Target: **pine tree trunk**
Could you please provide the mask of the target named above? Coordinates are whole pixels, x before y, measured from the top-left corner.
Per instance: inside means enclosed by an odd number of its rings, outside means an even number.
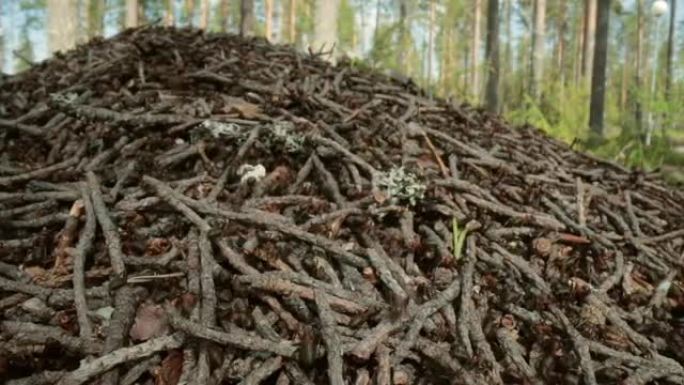
[[[635,103],[634,109],[635,113],[635,120],[638,131],[641,135],[643,126],[643,116],[642,107],[639,95],[642,88],[643,49],[644,37],[644,0],[636,0],[637,4],[637,25],[635,71],[635,90],[632,96]]]
[[[558,5],[559,8],[557,26],[557,50],[556,48],[557,60],[556,62],[559,73],[559,78],[561,85],[565,84],[566,75],[565,66],[566,37],[567,27],[567,21],[566,17],[567,9],[567,4],[561,1]]]
[[[486,55],[488,74],[485,98],[485,103],[487,110],[493,113],[497,113],[499,109],[498,93],[499,75],[500,66],[499,59],[499,7],[498,0],[488,0],[487,24],[486,47]]]
[[[407,62],[407,49],[406,45],[408,25],[407,14],[408,0],[399,0],[399,16],[398,29],[399,48],[397,51],[397,64],[404,74],[408,73],[406,70]]]
[[[105,4],[105,0],[91,0],[89,5],[88,14],[88,37],[92,38],[96,36],[100,36],[103,34],[104,22]]]
[[[174,0],[166,0],[165,3],[165,12],[164,21],[166,26],[173,26],[175,23],[175,13]]]
[[[185,9],[187,20],[188,25],[190,26],[194,26],[195,5],[195,4],[194,0],[186,0],[185,3]]]
[[[579,86],[583,74],[584,42],[584,37],[586,29],[585,24],[586,23],[585,12],[578,12],[577,18],[580,22],[575,24],[574,33],[575,45],[575,49],[573,63],[573,74],[574,86]]]
[[[481,0],[474,0],[474,12],[472,36],[470,65],[471,67],[471,81],[470,85],[471,89],[471,95],[477,100],[479,96],[479,86],[480,82],[479,75],[479,64],[480,42],[481,37],[480,34],[480,30],[482,7]]]
[[[199,28],[201,29],[205,29],[205,31],[208,27],[209,23],[210,0],[201,0],[200,9],[200,15]]]
[[[229,20],[231,1],[229,0],[221,0],[220,7],[220,18],[219,22],[221,31],[225,32],[229,30]]]
[[[240,12],[241,16],[240,21],[240,36],[252,36],[254,33],[254,0],[241,0],[240,5]]]
[[[77,13],[77,0],[47,0],[47,15],[48,37],[48,46],[51,53],[59,51],[65,51],[71,48],[75,45],[77,33],[77,23],[76,19]]]
[[[541,84],[543,76],[543,64],[544,54],[545,32],[546,0],[535,0],[534,5],[534,20],[532,40],[531,76],[530,90],[530,94],[535,100],[539,100],[541,96]]]
[[[677,0],[670,0],[670,17],[668,34],[667,47],[666,67],[665,84],[665,94],[667,99],[669,100],[671,95],[672,83],[673,65],[673,61],[675,38],[676,12],[676,8]]]
[[[595,39],[596,20],[597,0],[585,0],[585,18],[583,36],[582,74],[583,77],[588,77],[593,67],[593,62]]]
[[[591,134],[594,140],[600,140],[603,136],[604,105],[605,101],[606,75],[608,46],[610,7],[610,0],[601,0],[598,5],[597,9],[596,26],[596,37],[593,62],[591,89],[590,114],[590,122],[589,122]]]
[[[127,28],[131,28],[135,27],[139,25],[139,7],[138,0],[126,0],[125,3],[126,8],[125,27]]]
[[[290,0],[289,12],[288,23],[288,38],[289,42],[294,44],[296,41],[296,14],[297,0]]]
[[[273,0],[265,0],[264,3],[265,30],[265,35],[266,39],[270,41],[272,39],[273,7]]]
[[[512,49],[512,42],[513,38],[512,31],[512,0],[505,0],[504,13],[505,11],[505,22],[506,34],[503,64],[500,69],[500,77],[502,85],[502,100],[506,100],[510,94],[510,77],[512,73],[513,62]],[[506,104],[502,102],[500,110],[503,110]]]
[[[314,38],[311,46],[314,52],[331,52],[330,59],[335,58],[334,51],[337,41],[337,23],[339,11],[340,0],[316,0],[314,18]]]
[[[429,90],[432,82],[433,63],[434,51],[434,34],[435,12],[435,4],[434,0],[429,0],[429,14],[428,37],[427,66],[426,79],[426,84]]]

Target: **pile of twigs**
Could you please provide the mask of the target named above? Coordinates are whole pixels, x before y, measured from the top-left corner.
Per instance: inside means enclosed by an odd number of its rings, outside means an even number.
[[[409,81],[372,73],[345,62],[333,67],[312,55],[254,40],[187,30],[148,28],[128,31],[109,40],[95,41],[20,74],[2,79],[0,98],[0,374],[7,384],[259,383],[272,384],[523,384],[684,383],[684,285],[681,279],[684,248],[684,193],[667,188],[655,177],[583,155],[529,127],[512,127],[483,111],[428,98]]]

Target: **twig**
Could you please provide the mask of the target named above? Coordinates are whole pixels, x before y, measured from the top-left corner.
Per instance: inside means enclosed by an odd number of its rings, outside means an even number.
[[[231,329],[227,332],[222,332],[211,328],[207,328],[197,323],[182,318],[179,314],[172,312],[170,316],[171,325],[176,329],[182,331],[195,337],[244,350],[271,352],[286,357],[293,357],[297,349],[291,341],[283,340],[276,342],[264,339],[248,332],[232,324]]]
[[[572,340],[575,349],[578,355],[580,360],[579,364],[584,377],[584,382],[588,385],[597,385],[597,381],[595,377],[595,372],[589,348],[584,337],[574,328],[569,320],[561,310],[554,306],[551,309],[552,313],[557,317]]]
[[[159,337],[134,346],[121,348],[110,353],[83,364],[77,369],[64,376],[58,383],[58,385],[78,385],[83,384],[95,377],[124,363],[144,358],[161,351],[169,350],[178,348],[183,345],[184,337],[179,333],[175,334]]]
[[[112,268],[115,275],[114,279],[123,283],[126,279],[126,270],[120,237],[116,226],[111,219],[104,200],[98,179],[91,170],[86,174],[96,216],[104,234]]]
[[[320,290],[316,290],[314,295],[317,310],[321,324],[321,334],[326,347],[327,367],[328,378],[331,385],[344,385],[343,371],[342,348],[340,340],[336,330],[336,322],[332,312],[327,294]]]
[[[208,232],[212,229],[210,225],[196,213],[179,199],[179,195],[182,195],[171,188],[165,183],[152,177],[145,175],[143,178],[143,182],[155,188],[159,197],[186,216],[187,218],[199,228],[201,232]]]
[[[280,369],[283,365],[283,359],[279,356],[275,356],[277,357],[272,357],[266,360],[254,370],[247,375],[244,380],[239,383],[239,385],[259,385],[265,380]]]
[[[84,279],[85,273],[85,262],[92,249],[95,236],[97,222],[93,205],[90,197],[91,192],[85,183],[79,185],[82,197],[83,206],[85,210],[86,222],[83,229],[80,234],[78,243],[74,251],[73,272],[74,304],[76,309],[79,326],[79,331],[81,338],[88,339],[92,338],[92,326],[87,315],[88,309],[85,293],[85,283]]]

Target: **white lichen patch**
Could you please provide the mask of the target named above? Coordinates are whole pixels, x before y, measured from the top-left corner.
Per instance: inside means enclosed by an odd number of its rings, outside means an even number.
[[[239,126],[237,124],[221,122],[209,120],[204,120],[199,126],[209,131],[214,138],[225,137],[231,137],[235,138],[241,135],[241,131]]]
[[[382,189],[388,197],[392,203],[406,202],[413,206],[425,196],[426,186],[420,182],[416,175],[405,170],[404,167],[395,167],[386,172],[381,173],[375,177],[375,183],[376,187]]]
[[[291,153],[296,153],[302,151],[306,140],[304,136],[296,131],[293,122],[281,121],[279,122],[275,122],[268,127],[268,132],[266,136],[267,142],[271,145],[283,146],[286,152]]]
[[[238,168],[237,173],[241,178],[240,183],[244,184],[252,181],[256,182],[260,180],[266,176],[266,170],[264,166],[260,164],[256,165],[244,164]]]

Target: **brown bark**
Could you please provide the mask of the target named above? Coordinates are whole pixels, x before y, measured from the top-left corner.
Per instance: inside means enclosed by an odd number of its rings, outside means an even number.
[[[486,89],[485,102],[486,108],[493,113],[497,113],[499,108],[498,97],[499,69],[500,71],[499,54],[499,4],[498,0],[488,0],[487,28],[486,55],[488,73],[488,77]]]
[[[583,31],[583,44],[582,67],[582,77],[588,77],[593,67],[593,62],[595,39],[596,20],[597,0],[585,0],[584,30]]]
[[[265,36],[268,41],[272,39],[273,7],[273,0],[264,0],[265,24]]]
[[[597,139],[603,137],[603,121],[605,98],[606,72],[609,28],[610,4],[609,0],[602,0],[598,5],[597,10],[596,39],[594,53],[594,58],[592,74],[590,112],[590,128],[592,136]]]
[[[544,54],[546,11],[546,0],[535,0],[534,5],[534,22],[532,40],[531,76],[530,90],[530,94],[535,100],[539,100],[541,96],[541,86],[543,75],[543,64]]]
[[[673,63],[673,59],[675,39],[676,10],[677,0],[670,0],[670,17],[668,34],[667,47],[666,69],[665,82],[665,94],[668,101],[671,94],[672,85]]]
[[[241,18],[240,21],[240,36],[252,36],[254,33],[254,0],[241,0],[240,7]]]
[[[479,94],[479,85],[480,81],[479,76],[479,64],[480,38],[480,30],[482,7],[481,0],[474,0],[474,12],[471,49],[471,58],[470,62],[471,70],[471,80],[470,85],[471,89],[470,92],[476,99]]]

